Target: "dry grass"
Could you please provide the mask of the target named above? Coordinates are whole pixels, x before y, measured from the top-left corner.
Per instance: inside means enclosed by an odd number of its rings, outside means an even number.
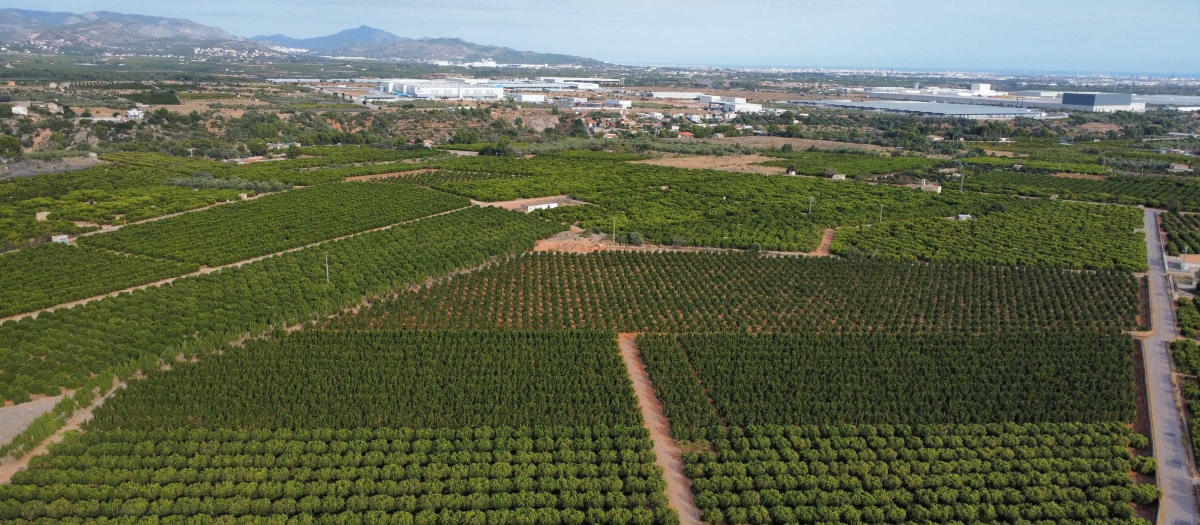
[[[777,149],[786,144],[791,144],[795,150],[807,149],[814,146],[819,149],[831,150],[840,148],[879,152],[891,151],[891,149],[875,145],[865,144],[844,143],[835,141],[808,139],[762,136],[745,136],[741,137],[731,137],[720,139],[705,139],[717,143],[736,144],[756,148],[766,148]]]
[[[669,155],[661,157],[637,161],[633,163],[648,164],[690,169],[708,169],[743,173],[766,174],[781,174],[785,172],[785,168],[762,166],[756,164],[777,159],[756,155],[711,156],[695,155]]]

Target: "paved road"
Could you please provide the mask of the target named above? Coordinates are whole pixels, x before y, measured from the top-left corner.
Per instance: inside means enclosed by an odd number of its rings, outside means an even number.
[[[1149,274],[1150,298],[1152,307],[1153,335],[1142,340],[1145,354],[1148,397],[1152,421],[1154,453],[1158,461],[1157,474],[1159,486],[1163,493],[1159,508],[1158,525],[1194,525],[1199,523],[1195,488],[1196,480],[1193,476],[1185,441],[1184,423],[1176,402],[1168,344],[1177,338],[1175,311],[1167,279],[1160,234],[1155,211],[1146,210],[1144,219],[1150,270]]]

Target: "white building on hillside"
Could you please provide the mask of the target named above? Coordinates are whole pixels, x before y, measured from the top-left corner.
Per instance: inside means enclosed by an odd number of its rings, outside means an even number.
[[[513,100],[519,103],[532,103],[541,104],[546,102],[546,98],[544,94],[533,94],[517,93],[512,95]]]

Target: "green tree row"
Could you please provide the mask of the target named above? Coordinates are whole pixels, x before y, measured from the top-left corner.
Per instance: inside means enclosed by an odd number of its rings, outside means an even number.
[[[713,425],[816,424],[1059,422],[1132,421],[1135,409],[1131,356],[1134,346],[1128,336],[1081,331],[988,333],[980,335],[898,335],[885,333],[812,335],[689,334],[676,336],[642,335],[637,342],[676,436],[683,438],[702,437]]]
[[[467,199],[432,190],[399,184],[362,182],[327,185],[293,190],[279,195],[221,206],[199,213],[192,213],[122,228],[114,232],[80,238],[80,244],[213,267],[414,219],[470,205]]]
[[[563,227],[521,214],[497,209],[472,208],[323,245],[320,249],[300,250],[230,269],[79,306],[0,325],[0,396],[23,402],[29,393],[57,394],[60,387],[76,387],[90,375],[147,355],[172,359],[181,352],[189,356],[250,334],[258,335],[271,326],[288,326],[359,303],[365,295],[386,293],[460,268],[478,265],[491,258],[529,250],[535,241],[560,231]]]
[[[996,212],[962,221],[939,219],[916,219],[839,229],[831,247],[831,252],[845,257],[886,258],[927,261],[966,262],[985,264],[1026,265],[1034,264],[1077,269],[1124,269],[1137,272],[1148,269],[1143,234],[1134,231],[1142,226],[1142,209],[1117,206],[1100,206],[1077,203],[1042,202],[1039,206]]]
[[[314,432],[307,441],[287,441],[298,434],[287,430],[257,431],[266,441],[138,441],[136,448],[120,447],[143,433],[103,431],[72,435],[0,488],[0,518],[5,520],[134,518],[151,516],[162,520],[266,517],[337,520],[349,513],[370,513],[382,523],[439,523],[452,519],[463,525],[474,523],[523,524],[530,513],[535,517],[528,523],[640,525],[676,525],[679,519],[667,504],[661,467],[657,466],[648,433],[643,427],[597,425],[571,432],[572,438],[559,438],[556,453],[492,452],[358,454],[349,450],[360,442],[329,441],[332,432]],[[269,446],[276,443],[347,450],[327,456],[334,466],[317,468],[299,465],[295,454],[261,455],[259,460],[270,458],[272,467],[176,468],[169,465],[201,459],[220,460],[205,451],[215,445],[244,444]],[[498,442],[530,441],[530,429],[482,428]],[[397,448],[427,446],[431,441],[378,438],[370,443]],[[83,464],[121,464],[125,458],[139,459],[140,466],[129,468],[89,468]],[[605,446],[597,452],[573,452],[573,441],[594,442]],[[446,463],[429,458],[465,454],[479,461]],[[539,456],[537,463],[517,461],[522,456]],[[353,429],[380,436],[384,430]],[[433,434],[429,428],[416,433]]]
[[[1058,523],[1138,523],[1130,503],[1152,505],[1161,493],[1152,485],[1135,485],[1128,473],[1146,462],[1133,458],[1126,446],[1147,446],[1146,439],[1119,424],[1073,425],[1074,430],[1047,435],[1022,425],[1004,426],[1003,432],[959,435],[966,426],[940,427],[935,435],[921,438],[895,436],[891,428],[870,437],[819,437],[825,430],[814,427],[795,428],[758,427],[758,432],[744,434],[739,426],[712,441],[710,451],[684,453],[685,473],[692,479],[696,505],[702,509],[705,521],[712,524],[865,523],[1021,523],[1042,520]],[[1028,446],[1043,440],[1074,442],[1074,447]],[[959,443],[958,448],[941,448],[947,440]]]
[[[199,269],[199,265],[154,259],[149,257],[124,255],[106,250],[53,243],[47,243],[6,254],[0,255],[0,288],[5,292],[0,297],[0,317],[31,311],[189,273]]]
[[[1137,281],[1126,271],[1075,272],[1053,268],[792,257],[757,257],[741,254],[658,253],[601,253],[586,255],[536,254],[519,257],[423,290],[376,303],[353,316],[343,316],[329,324],[346,328],[610,329],[622,332],[684,333],[689,332],[821,332],[970,333],[1045,330],[1122,330],[1137,327]]]
[[[231,348],[193,364],[184,364],[135,383],[95,412],[92,427],[105,429],[238,428],[468,427],[485,426],[610,425],[636,425],[641,417],[618,351],[615,333],[584,331],[554,332],[304,332],[283,338],[282,342],[255,342],[244,348]]]

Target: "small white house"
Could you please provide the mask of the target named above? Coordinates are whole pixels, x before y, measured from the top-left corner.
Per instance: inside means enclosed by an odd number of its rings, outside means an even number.
[[[69,235],[56,235],[51,237],[52,242],[56,243],[65,244],[69,243]]]
[[[126,118],[132,120],[140,119],[144,117],[144,112],[140,109],[134,108],[126,111]]]
[[[527,213],[528,213],[540,210],[544,210],[553,209],[558,207],[558,203],[554,202],[549,203],[537,204],[526,205],[521,208]]]
[[[968,221],[973,219],[973,216],[969,214],[959,214],[955,217],[957,221]]]
[[[832,180],[837,181],[842,181],[846,180],[846,175],[844,174],[833,174],[831,178]]]
[[[905,186],[912,189],[916,189],[927,192],[932,192],[940,194],[942,190],[942,186],[935,184],[931,183],[925,179],[921,179],[920,184],[909,184]]]
[[[28,116],[28,107],[24,106],[15,106],[11,108],[14,116],[18,115],[23,116]]]
[[[633,101],[627,100],[607,99],[605,102],[605,106],[614,108],[627,109],[631,107]]]

